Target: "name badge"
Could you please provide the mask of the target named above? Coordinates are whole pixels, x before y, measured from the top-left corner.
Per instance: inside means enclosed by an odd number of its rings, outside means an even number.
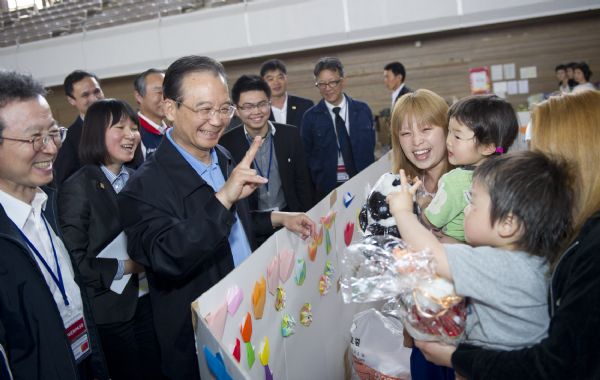
[[[68,326],[65,330],[68,339],[76,361],[78,364],[87,357],[88,357],[91,352],[87,328],[83,317],[80,313],[69,320],[66,324]]]
[[[347,173],[344,165],[338,165],[337,170],[337,182],[345,182],[349,180],[349,176],[348,173]]]

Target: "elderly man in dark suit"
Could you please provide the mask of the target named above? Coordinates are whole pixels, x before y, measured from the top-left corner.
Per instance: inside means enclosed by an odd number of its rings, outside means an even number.
[[[315,185],[318,199],[322,198],[338,186],[374,162],[375,132],[373,126],[373,115],[368,105],[362,101],[354,99],[343,92],[345,82],[343,65],[339,59],[331,57],[326,57],[319,60],[314,68],[315,84],[322,97],[321,101],[307,111],[304,115],[301,126],[301,133],[312,180]]]
[[[161,351],[164,375],[173,379],[199,379],[199,374],[190,309],[191,303],[248,257],[254,247],[254,230],[267,231],[282,225],[306,238],[314,232],[314,223],[306,215],[273,211],[250,214],[246,198],[259,186],[269,182],[250,167],[261,143],[260,137],[254,139],[247,153],[237,166],[231,155],[217,143],[235,110],[230,99],[224,69],[220,63],[208,57],[188,56],[179,59],[170,65],[165,74],[163,85],[165,115],[173,125],[156,151],[138,170],[119,194],[122,224],[128,237],[128,245],[133,259],[145,267],[149,284],[157,336]]]
[[[268,184],[259,187],[249,198],[250,209],[264,211],[274,210],[291,211],[306,211],[312,207],[312,186],[305,159],[303,147],[298,128],[294,126],[269,121],[271,98],[270,86],[260,77],[255,75],[243,75],[235,83],[232,88],[232,99],[237,108],[236,112],[243,124],[236,127],[222,136],[219,143],[230,151],[236,162],[240,162],[255,137],[260,136],[263,142],[257,153],[252,167],[269,180]],[[267,235],[256,236],[257,242],[261,243],[269,237],[273,231],[269,231]]]

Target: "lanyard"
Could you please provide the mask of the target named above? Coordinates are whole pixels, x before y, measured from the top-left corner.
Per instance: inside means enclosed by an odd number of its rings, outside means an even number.
[[[271,136],[270,143],[269,160],[267,172],[267,177],[266,175],[267,180],[269,180],[272,163],[273,147],[274,143],[273,142],[273,136]],[[262,177],[264,177],[263,173],[255,158],[254,160],[254,164],[257,170]],[[269,181],[265,184],[267,192],[269,191]],[[250,141],[248,141],[249,145],[250,147]]]
[[[32,243],[23,232],[19,229],[20,234],[36,256],[41,262],[50,275],[52,279],[55,283],[59,289],[63,298],[65,305],[68,306],[69,304],[61,272],[57,255],[56,251],[50,231],[46,221],[44,217],[42,216],[43,221],[50,241],[56,264],[57,271],[57,275],[53,272],[48,263]]]

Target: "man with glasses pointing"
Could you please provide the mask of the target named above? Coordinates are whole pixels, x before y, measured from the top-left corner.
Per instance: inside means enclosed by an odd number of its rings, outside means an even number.
[[[257,75],[243,75],[235,83],[232,88],[232,99],[236,106],[236,112],[242,123],[222,136],[219,143],[229,150],[236,161],[240,162],[254,138],[258,136],[264,141],[256,154],[252,167],[262,176],[270,181],[256,190],[248,199],[252,211],[265,211],[276,210],[283,211],[304,212],[312,207],[312,186],[305,159],[302,141],[297,127],[270,121],[271,108],[270,110],[271,91],[267,82]],[[256,235],[257,242],[261,244],[272,234],[272,230],[265,234]]]
[[[208,57],[188,56],[179,59],[170,65],[165,74],[163,89],[165,115],[173,125],[156,151],[138,170],[119,194],[122,223],[128,238],[128,248],[131,258],[145,267],[149,283],[155,326],[161,352],[163,373],[170,379],[200,379],[190,309],[191,302],[216,283],[247,258],[255,247],[253,230],[268,231],[282,225],[306,239],[314,230],[314,224],[306,215],[273,211],[250,214],[246,198],[259,186],[269,182],[250,167],[262,141],[260,137],[254,139],[243,159],[237,165],[227,150],[217,144],[235,109],[230,100],[223,65]]]
[[[374,160],[375,135],[372,112],[367,104],[343,93],[345,82],[343,65],[339,59],[331,57],[324,57],[319,60],[314,68],[315,84],[323,99],[305,113],[301,125],[301,133],[312,179],[315,186],[318,199],[322,198],[338,186],[346,181],[371,164]]]

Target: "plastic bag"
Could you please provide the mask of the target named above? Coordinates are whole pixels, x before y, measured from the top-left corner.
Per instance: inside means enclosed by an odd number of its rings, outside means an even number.
[[[387,317],[374,309],[368,309],[355,315],[351,329],[352,379],[368,380],[381,379],[391,380],[410,379],[410,356],[411,350],[403,346],[402,324],[393,318]]]
[[[368,236],[346,248],[342,263],[341,291],[345,303],[353,302],[357,303],[384,300],[388,300],[381,310],[386,314],[398,318],[414,338],[421,340],[435,340],[457,345],[463,338],[466,322],[466,304],[464,299],[456,295],[453,284],[436,276],[433,255],[428,251],[411,251],[403,241],[392,236]]]

